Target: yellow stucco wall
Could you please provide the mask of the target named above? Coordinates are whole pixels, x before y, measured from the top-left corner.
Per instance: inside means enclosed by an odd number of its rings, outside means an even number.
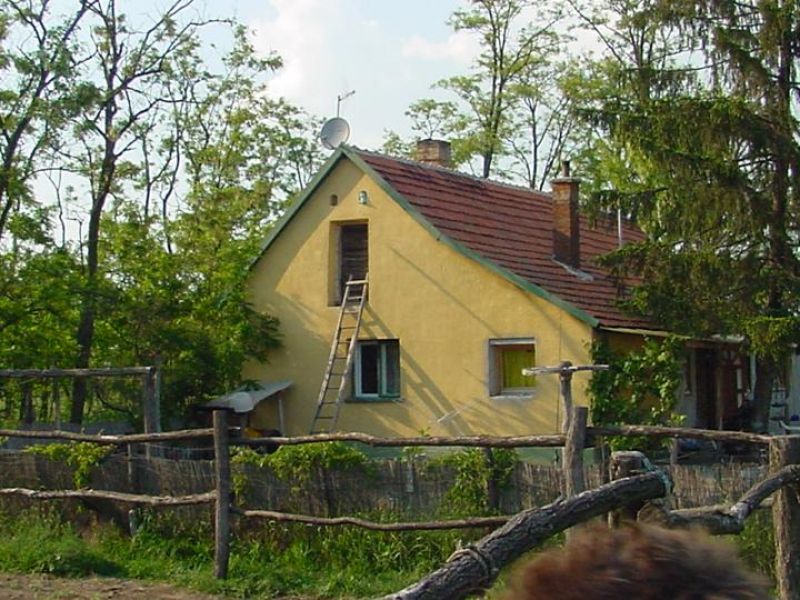
[[[489,339],[535,337],[537,365],[554,365],[563,360],[587,364],[592,328],[561,309],[525,291],[437,240],[348,159],[342,159],[254,266],[248,281],[248,294],[256,309],[279,317],[285,346],[272,354],[267,364],[248,364],[244,374],[246,378],[294,381],[283,402],[287,434],[308,434],[339,310],[329,305],[332,222],[367,221],[369,226],[369,301],[362,324],[360,339],[399,338],[401,355],[401,400],[396,402],[348,402],[342,408],[337,429],[384,435],[410,436],[424,432],[434,435],[479,434],[511,435],[556,432],[561,419],[556,375],[539,376],[535,393],[523,398],[490,398],[488,390]],[[276,427],[274,406],[266,406],[252,421],[264,427]],[[577,402],[585,404],[586,373],[574,377],[573,394]],[[359,204],[358,194],[367,191],[369,203]],[[338,205],[331,206],[330,195],[338,195]]]

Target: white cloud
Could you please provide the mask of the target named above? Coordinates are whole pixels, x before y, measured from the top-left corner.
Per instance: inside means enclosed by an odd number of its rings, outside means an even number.
[[[445,41],[434,41],[415,34],[402,45],[401,56],[412,59],[417,58],[425,60],[452,60],[463,65],[469,65],[478,51],[479,43],[475,36],[463,31],[451,34]]]
[[[463,72],[471,57],[468,36],[452,34],[443,21],[432,30],[431,36],[444,38],[441,42],[420,37],[418,22],[401,23],[384,13],[380,6],[351,0],[270,0],[248,24],[255,31],[253,42],[257,50],[266,53],[274,50],[284,59],[284,68],[269,81],[270,94],[284,97],[314,114],[325,117],[335,115],[337,95],[356,90],[356,94],[342,102],[342,116],[350,120],[352,136],[349,142],[372,149],[380,145],[384,130],[393,129],[405,133],[408,125],[404,112],[414,100],[431,95],[430,86],[441,78]]]

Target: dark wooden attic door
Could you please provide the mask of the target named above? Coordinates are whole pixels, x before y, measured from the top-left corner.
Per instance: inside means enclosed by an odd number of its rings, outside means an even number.
[[[344,285],[349,278],[361,280],[366,277],[368,270],[368,227],[366,223],[341,225],[340,238],[340,297],[344,289]]]

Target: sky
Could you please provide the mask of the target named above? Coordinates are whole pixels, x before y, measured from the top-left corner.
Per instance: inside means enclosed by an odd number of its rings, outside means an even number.
[[[342,101],[340,115],[349,121],[351,132],[348,143],[365,148],[377,148],[382,144],[385,130],[394,130],[406,136],[410,134],[410,123],[404,113],[411,103],[423,97],[446,98],[446,92],[430,89],[433,84],[444,77],[467,72],[478,48],[475,37],[462,33],[454,33],[446,21],[456,8],[465,4],[465,0],[227,0],[226,5],[232,7],[232,14],[253,30],[253,44],[259,52],[275,51],[284,59],[284,67],[270,82],[271,93],[285,98],[315,115],[324,118],[336,116],[337,97],[354,90],[355,94]]]

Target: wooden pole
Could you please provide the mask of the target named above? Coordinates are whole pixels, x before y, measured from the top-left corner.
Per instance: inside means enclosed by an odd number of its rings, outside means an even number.
[[[223,410],[215,410],[213,414],[216,486],[215,527],[215,561],[214,574],[217,579],[227,579],[230,548],[230,492],[231,488],[229,444],[227,418],[227,412]]]
[[[563,409],[563,414],[561,432],[565,434],[568,431],[573,412],[573,404],[571,390],[571,382],[573,373],[571,369],[572,365],[571,361],[563,361],[560,366],[559,376],[560,384],[560,394],[562,399]]]
[[[585,485],[583,455],[586,437],[586,429],[588,417],[588,408],[579,406],[573,408],[573,413],[569,421],[569,427],[566,433],[566,440],[563,452],[562,468],[563,472],[563,498],[569,498],[585,491]],[[565,531],[568,540],[572,535],[572,529]]]
[[[796,598],[800,585],[800,502],[798,502],[798,486],[785,487],[776,492],[773,504],[773,522],[776,551],[775,574],[778,591],[778,598],[785,600]],[[775,437],[770,444],[770,471],[773,473],[786,466],[800,463],[800,436]]]
[[[573,408],[573,414],[570,420],[570,424],[567,434],[564,450],[563,464],[564,486],[563,492],[566,499],[585,490],[583,454],[586,436],[586,431],[588,416],[588,408],[579,406]]]
[[[34,414],[32,385],[30,381],[25,381],[22,385],[22,402],[20,414],[20,420],[23,424],[24,427],[29,428],[33,423],[35,418]]]
[[[499,512],[500,506],[500,498],[496,475],[495,461],[493,449],[489,447],[482,448],[488,473],[486,485],[487,499],[487,508],[492,514]]]
[[[156,433],[160,431],[160,422],[158,411],[158,400],[156,392],[156,374],[154,368],[148,368],[147,373],[142,377],[143,391],[143,425],[144,433]],[[156,449],[150,444],[145,444],[145,454],[148,459],[157,454]]]
[[[62,426],[61,406],[60,395],[60,386],[59,382],[55,378],[52,382],[52,394],[54,406],[55,426],[56,430],[60,430]]]

